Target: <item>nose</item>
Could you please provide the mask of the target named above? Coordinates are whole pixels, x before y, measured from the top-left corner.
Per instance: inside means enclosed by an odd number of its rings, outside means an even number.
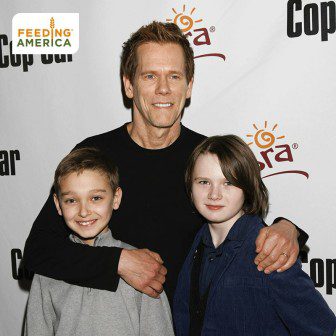
[[[220,186],[218,185],[212,185],[209,191],[208,198],[208,199],[213,200],[218,200],[222,199],[222,191]]]
[[[161,76],[157,82],[156,93],[157,94],[165,95],[170,93],[171,91],[168,78],[165,76]]]
[[[80,202],[79,215],[79,216],[83,218],[87,217],[91,213],[89,207],[89,206],[87,202],[82,202],[81,204]]]

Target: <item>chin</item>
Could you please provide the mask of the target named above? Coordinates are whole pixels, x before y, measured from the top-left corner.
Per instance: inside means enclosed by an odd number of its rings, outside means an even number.
[[[96,236],[97,235],[93,233],[91,234],[86,233],[80,234],[82,233],[77,233],[78,236],[84,240],[91,239],[95,238]]]
[[[163,121],[161,122],[159,121],[151,124],[155,127],[160,128],[169,128],[173,127],[176,123],[178,119],[177,120]]]
[[[208,221],[214,224],[217,224],[225,222],[231,219],[233,217],[219,216],[221,215],[217,216],[211,216],[207,215],[209,216],[204,216]]]

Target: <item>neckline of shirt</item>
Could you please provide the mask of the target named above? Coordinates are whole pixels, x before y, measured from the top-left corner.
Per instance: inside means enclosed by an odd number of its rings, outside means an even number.
[[[112,242],[112,246],[117,246],[119,245],[117,240],[112,236],[112,233],[110,229],[109,229],[105,232],[101,232],[95,237],[93,246],[90,247],[105,246],[105,242],[106,243],[110,241]],[[78,237],[75,233],[71,233],[69,236],[70,240],[76,243],[86,245],[83,240]]]
[[[167,152],[171,151],[177,148],[185,135],[186,130],[184,126],[180,122],[181,129],[180,133],[177,139],[172,143],[168,146],[163,148],[157,149],[151,149],[145,148],[136,143],[131,137],[128,132],[127,127],[129,123],[125,123],[122,127],[122,131],[124,136],[127,140],[128,144],[132,147],[138,151],[142,151],[142,152],[150,154],[154,153],[155,154]]]

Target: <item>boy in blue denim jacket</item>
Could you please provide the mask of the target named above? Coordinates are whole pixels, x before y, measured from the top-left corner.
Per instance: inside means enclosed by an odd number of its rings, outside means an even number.
[[[336,318],[306,273],[302,271],[300,260],[288,271],[267,275],[257,270],[254,265],[255,251],[255,240],[259,231],[263,226],[263,219],[268,211],[268,192],[260,177],[260,170],[256,159],[250,149],[239,137],[229,135],[212,137],[205,140],[192,153],[186,174],[186,185],[194,205],[207,222],[198,233],[180,273],[174,299],[173,318],[177,336],[211,335],[234,336],[279,336],[286,335],[309,336],[331,336],[336,328]],[[283,251],[283,258],[288,258],[287,251]]]

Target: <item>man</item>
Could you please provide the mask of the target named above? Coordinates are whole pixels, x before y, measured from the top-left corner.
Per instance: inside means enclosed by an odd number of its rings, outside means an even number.
[[[133,105],[133,121],[113,131],[86,139],[76,147],[97,146],[113,159],[120,171],[120,185],[125,191],[123,204],[112,219],[110,226],[114,237],[137,247],[151,249],[133,250],[114,248],[92,248],[85,246],[71,243],[67,237],[68,233],[58,218],[50,196],[34,224],[26,243],[25,252],[25,263],[28,268],[40,274],[83,286],[115,291],[118,285],[119,275],[134,288],[156,298],[162,290],[162,285],[167,277],[165,288],[170,301],[173,295],[179,270],[196,233],[202,222],[191,206],[184,188],[184,172],[189,154],[205,137],[184,127],[180,122],[186,99],[190,98],[192,90],[194,69],[193,52],[187,39],[175,24],[152,23],[140,28],[123,46],[121,65],[125,93]],[[258,269],[270,272],[276,269],[284,270],[289,268],[296,260],[298,253],[297,231],[294,225],[284,219],[262,230],[256,242],[258,255],[256,259]],[[306,236],[302,232],[299,238],[305,243]],[[163,262],[168,269],[167,274]]]

